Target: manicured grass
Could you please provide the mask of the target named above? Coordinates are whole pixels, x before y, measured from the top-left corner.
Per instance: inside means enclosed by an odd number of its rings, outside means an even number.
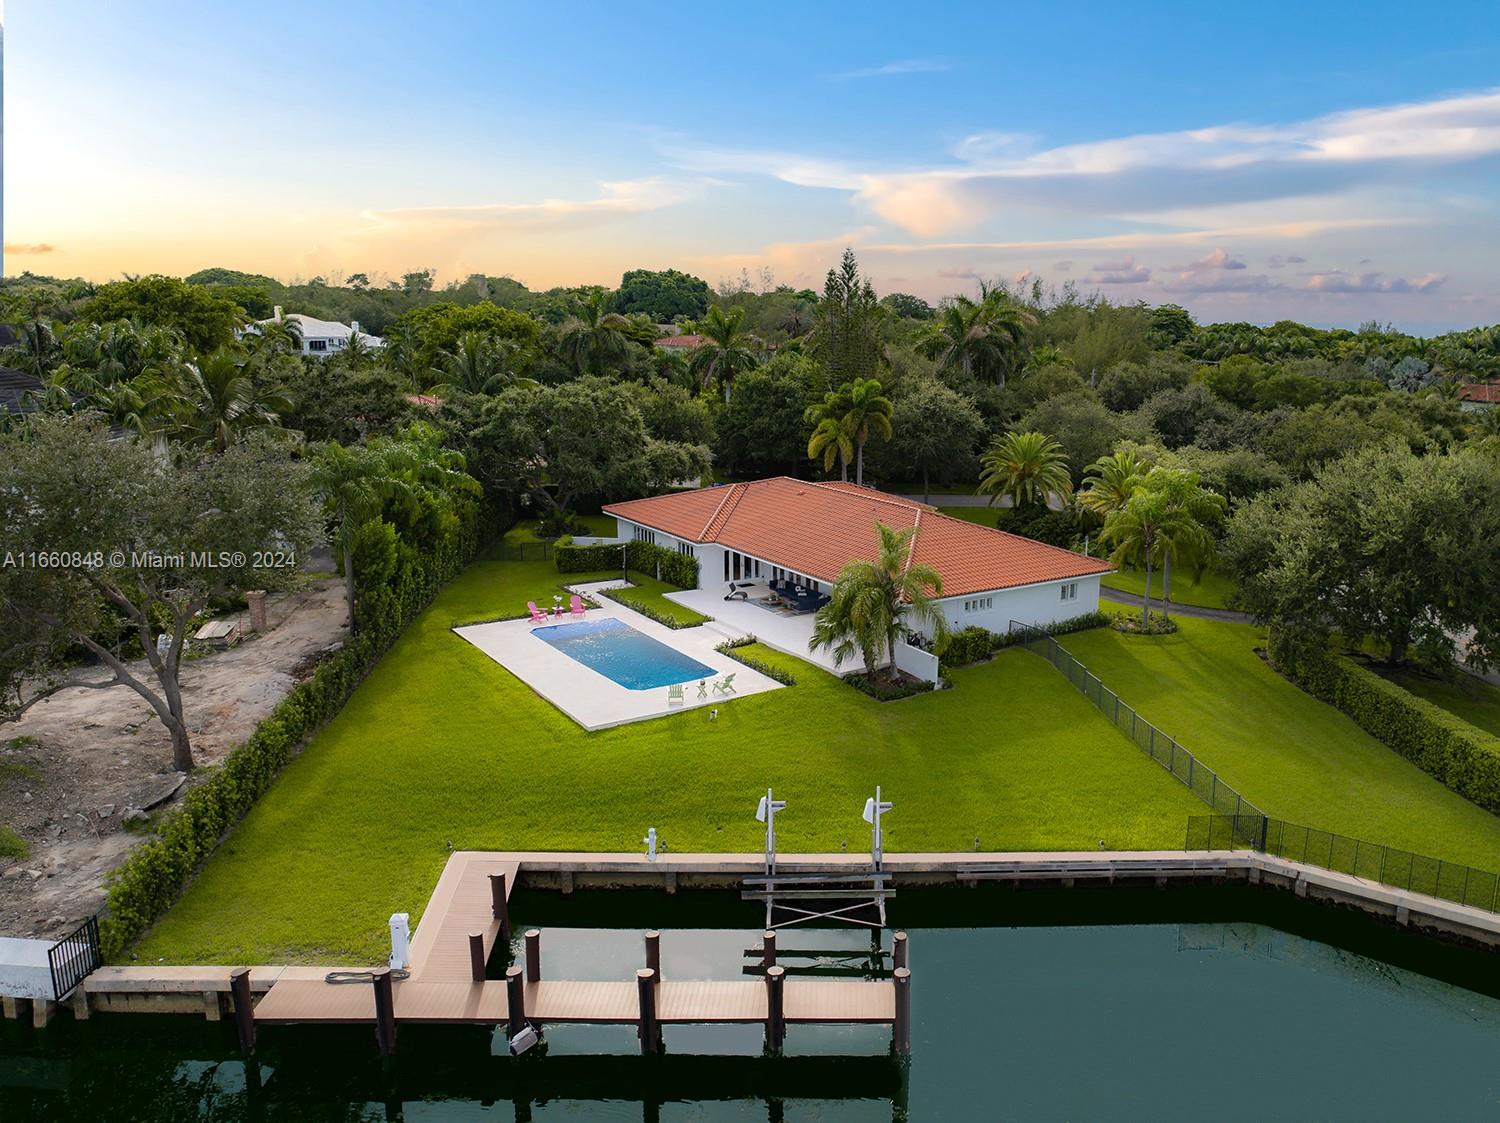
[[[630,578],[633,587],[610,590],[611,597],[628,605],[644,609],[649,613],[668,617],[679,625],[696,625],[702,623],[710,617],[666,598],[663,593],[679,591],[676,587],[641,573],[631,571]]]
[[[578,516],[579,520],[589,528],[589,534],[593,536],[606,537],[616,534],[617,524],[614,517],[603,515]],[[528,519],[517,523],[505,536],[508,543],[531,542],[541,540],[536,533],[537,519]]]
[[[993,528],[997,527],[997,520],[1005,508],[987,507],[943,507],[939,509],[943,514],[966,521]]]
[[[766,649],[749,649],[760,659],[794,669],[797,685],[725,703],[712,723],[701,709],[588,734],[449,629],[450,620],[491,615],[557,583],[550,563],[481,561],[449,586],[376,667],[345,708],[287,769],[138,950],[141,960],[175,962],[380,961],[388,948],[387,918],[397,910],[419,915],[452,848],[638,850],[648,825],[675,851],[760,851],[764,834],[752,815],[757,794],[771,786],[791,804],[777,824],[785,851],[864,849],[869,836],[859,810],[877,782],[895,804],[885,841],[890,850],[1029,849],[1156,848],[1181,847],[1187,818],[1203,806],[1112,727],[1043,660],[1017,648],[987,664],[953,671],[954,690],[880,704],[808,664]]]
[[[1500,736],[1500,689],[1469,674],[1456,671],[1453,679],[1444,679],[1423,671],[1393,669],[1374,663],[1369,667],[1389,680],[1456,716],[1496,736]]]
[[[1232,579],[1226,575],[1210,571],[1204,575],[1198,584],[1193,585],[1191,574],[1177,573],[1173,576],[1171,590],[1173,604],[1224,609],[1230,608],[1228,599],[1236,589]],[[1127,569],[1103,576],[1102,583],[1107,590],[1111,588],[1141,596],[1145,594],[1145,577],[1142,571]],[[1155,611],[1155,601],[1162,594],[1162,579],[1160,571],[1152,573],[1151,592]]]
[[[1128,636],[1105,628],[1068,636],[1059,641],[1141,714],[1215,769],[1224,780],[1272,816],[1491,870],[1500,869],[1500,819],[1464,799],[1367,734],[1337,710],[1309,696],[1268,667],[1255,652],[1264,635],[1251,626],[1180,617],[1178,634],[1158,637]]]

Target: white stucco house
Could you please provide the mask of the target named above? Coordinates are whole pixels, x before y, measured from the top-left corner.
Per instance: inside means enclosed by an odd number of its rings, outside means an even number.
[[[699,561],[699,588],[727,592],[731,582],[756,582],[825,594],[848,561],[877,556],[877,522],[900,529],[916,527],[912,561],[932,566],[942,578],[941,611],[952,630],[975,626],[1004,634],[1013,622],[1044,626],[1098,610],[1101,576],[1113,569],[1107,562],[945,515],[932,506],[850,483],[805,481],[778,477],[751,482],[723,485],[610,504],[602,510],[615,518],[619,540],[640,539],[694,557]]]
[[[340,322],[323,320],[297,313],[283,314],[279,305],[274,308],[273,317],[267,320],[258,321],[244,329],[245,333],[258,332],[261,324],[289,321],[296,323],[300,330],[303,355],[322,358],[337,353],[347,347],[350,337],[358,336],[363,344],[370,347],[384,347],[385,339],[362,332],[358,320],[346,325]]]

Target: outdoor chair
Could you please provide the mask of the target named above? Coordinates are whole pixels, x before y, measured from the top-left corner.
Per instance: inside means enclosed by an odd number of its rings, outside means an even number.
[[[682,684],[673,684],[668,687],[668,699],[669,705],[674,704],[681,704],[685,702],[684,688]]]
[[[527,605],[532,624],[541,623],[546,623],[548,619],[547,615],[538,607],[534,601],[528,601]]]
[[[734,693],[735,689],[733,683],[737,673],[729,673],[724,679],[717,681],[713,684],[713,689],[714,693],[721,693],[725,694]]]
[[[585,616],[585,606],[580,596],[576,594],[571,596],[570,605],[570,616],[580,618]]]

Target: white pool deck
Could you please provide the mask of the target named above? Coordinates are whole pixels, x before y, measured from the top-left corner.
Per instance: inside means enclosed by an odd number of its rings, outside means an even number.
[[[834,674],[845,675],[864,670],[863,660],[857,655],[836,668],[831,652],[825,649],[812,653],[808,648],[815,616],[812,612],[793,615],[783,614],[746,600],[724,601],[724,588],[720,588],[665,592],[666,598],[714,619],[714,623],[727,635],[739,636],[752,635],[767,646],[802,659]]]
[[[700,697],[697,680],[684,684],[684,701],[669,703],[667,686],[631,691],[530,634],[535,626],[528,620],[510,620],[454,628],[455,632],[517,677],[539,695],[589,731],[691,710],[708,710],[732,704],[736,699],[782,688],[782,684],[713,649],[734,633],[732,629],[716,629],[711,625],[674,630],[657,623],[612,600],[597,598],[601,607],[586,611],[585,620],[616,618],[648,636],[714,669],[715,675],[708,679],[705,697]],[[574,590],[584,595],[624,584],[620,580],[573,585]],[[735,674],[732,694],[712,692],[713,681]],[[707,713],[700,713],[692,720],[708,720]],[[565,612],[561,622],[572,620]]]

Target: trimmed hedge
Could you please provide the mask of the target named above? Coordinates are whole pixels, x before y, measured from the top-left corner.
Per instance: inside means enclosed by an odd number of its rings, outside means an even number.
[[[644,541],[631,541],[625,544],[626,567],[656,576],[660,580],[683,589],[696,588],[698,583],[698,563],[695,558]],[[621,565],[621,544],[603,544],[577,545],[570,542],[561,542],[554,547],[553,554],[558,571],[563,573],[607,571]]]
[[[854,687],[875,700],[883,702],[895,701],[930,692],[936,688],[935,684],[922,680],[901,679],[894,682],[882,681],[862,673],[855,673],[844,677],[842,681]]]
[[[456,529],[427,553],[401,543],[396,570],[381,587],[359,592],[360,632],[319,664],[311,677],[295,686],[249,737],[188,792],[179,805],[164,816],[154,837],[137,847],[111,876],[101,926],[102,952],[112,959],[137,939],[176,901],[195,873],[229,831],[247,813],[305,741],[337,713],[374,664],[445,583],[463,569],[478,551],[482,517],[473,513],[468,526]]]
[[[1310,693],[1342,711],[1367,732],[1458,793],[1491,812],[1500,813],[1500,739],[1342,656],[1302,658],[1290,672],[1286,666],[1279,668]]]
[[[646,603],[634,601],[617,595],[618,589],[599,590],[597,594],[611,600],[670,629],[679,630],[698,626],[713,618],[707,617],[698,621],[681,621]]]
[[[792,673],[782,668],[771,665],[750,655],[742,653],[737,649],[758,643],[754,636],[743,636],[737,639],[728,640],[716,646],[715,650],[784,685],[791,686],[796,684],[796,678]]]
[[[959,666],[980,662],[1000,650],[1023,641],[1032,633],[1022,632],[995,633],[978,626],[971,626],[950,634],[939,653],[941,666]],[[1102,611],[1095,611],[1048,624],[1036,630],[1053,636],[1062,635],[1112,624],[1112,616]]]

